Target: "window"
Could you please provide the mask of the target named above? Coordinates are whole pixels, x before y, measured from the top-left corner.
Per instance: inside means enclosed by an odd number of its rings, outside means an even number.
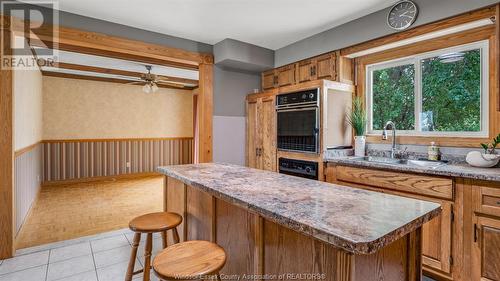
[[[383,128],[386,122],[390,120],[394,122],[401,135],[488,137],[488,40],[475,43],[431,52],[393,61],[380,63],[367,66],[367,97],[369,133],[378,134]]]

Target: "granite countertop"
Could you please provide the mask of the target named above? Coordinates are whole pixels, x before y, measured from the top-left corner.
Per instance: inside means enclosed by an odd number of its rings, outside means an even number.
[[[341,156],[339,157],[325,157],[324,161],[331,163],[339,164],[356,167],[376,168],[388,170],[417,173],[432,175],[452,177],[456,177],[490,181],[500,181],[500,168],[479,168],[473,167],[465,163],[461,164],[448,164],[433,168],[422,167],[411,165],[375,162],[363,161],[360,157],[348,156],[349,157]]]
[[[227,164],[208,163],[159,167],[159,172],[207,192],[216,197],[256,213],[267,219],[286,227],[311,236],[355,254],[370,254],[376,252],[392,242],[413,231],[440,213],[441,209],[439,204],[343,186],[234,165]]]

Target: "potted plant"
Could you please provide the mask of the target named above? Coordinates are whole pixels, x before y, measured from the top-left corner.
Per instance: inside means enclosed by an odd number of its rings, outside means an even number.
[[[361,97],[354,97],[353,104],[350,112],[348,112],[346,117],[348,124],[353,128],[355,136],[355,155],[360,157],[365,156],[365,152],[366,140],[365,134],[367,119],[366,113]]]
[[[492,143],[481,143],[481,147],[484,149],[484,153],[477,151],[472,151],[468,153],[466,158],[466,162],[472,166],[479,167],[492,167],[497,165],[500,160],[500,155],[495,153],[497,147],[500,143],[500,134],[493,139]]]

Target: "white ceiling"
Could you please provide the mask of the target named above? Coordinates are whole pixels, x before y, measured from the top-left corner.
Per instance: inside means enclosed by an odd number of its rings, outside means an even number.
[[[392,5],[397,0],[145,0],[135,1],[113,0],[59,0],[59,6],[61,10],[148,30],[193,40],[210,44],[214,44],[226,38],[230,38],[275,50],[307,37]]]

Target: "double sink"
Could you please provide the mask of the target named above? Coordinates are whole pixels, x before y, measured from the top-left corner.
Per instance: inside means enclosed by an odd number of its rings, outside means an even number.
[[[418,167],[433,169],[446,165],[446,163],[444,162],[435,161],[421,160],[399,159],[382,157],[378,157],[366,156],[367,157],[362,157],[354,158],[351,160],[356,160],[369,162],[385,164],[402,165]]]

